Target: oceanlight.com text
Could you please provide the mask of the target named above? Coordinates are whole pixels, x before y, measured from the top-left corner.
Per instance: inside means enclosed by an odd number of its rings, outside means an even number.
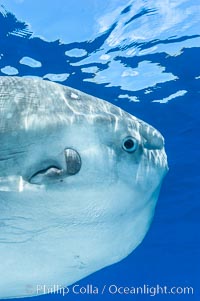
[[[190,286],[171,286],[164,285],[162,286],[158,284],[154,285],[150,285],[146,284],[139,286],[123,286],[115,284],[111,284],[107,285],[105,284],[101,286],[90,284],[85,285],[85,286],[77,284],[69,287],[63,287],[57,284],[51,285],[40,284],[35,287],[28,285],[27,288],[27,292],[29,291],[30,294],[37,295],[47,294],[62,295],[63,297],[69,295],[101,295],[105,294],[114,295],[148,295],[152,297],[158,295],[194,295],[194,288]]]

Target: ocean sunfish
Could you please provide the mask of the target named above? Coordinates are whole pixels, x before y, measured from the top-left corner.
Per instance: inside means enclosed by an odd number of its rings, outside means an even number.
[[[13,77],[0,77],[0,298],[23,297],[37,295],[37,286],[43,284],[47,285],[58,284],[63,287],[70,285],[96,271],[121,260],[133,251],[142,241],[150,226],[162,181],[168,169],[163,137],[155,128],[115,106],[105,101],[68,87],[40,79]]]

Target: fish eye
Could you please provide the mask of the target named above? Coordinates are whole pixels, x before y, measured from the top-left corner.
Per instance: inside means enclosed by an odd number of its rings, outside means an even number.
[[[122,147],[125,151],[131,153],[135,152],[138,147],[138,141],[133,137],[129,136],[127,137],[123,140]]]

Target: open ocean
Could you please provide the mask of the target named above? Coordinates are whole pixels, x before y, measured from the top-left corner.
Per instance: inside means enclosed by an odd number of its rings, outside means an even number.
[[[112,294],[107,291],[104,295],[88,293],[69,294],[64,297],[60,294],[52,294],[33,297],[32,301],[44,301],[67,300],[71,301],[110,300],[132,300],[187,301],[200,301],[200,295],[200,172],[200,93],[200,4],[195,0],[117,0],[105,1],[95,0],[41,1],[16,0],[0,1],[0,76],[35,76],[60,83],[77,89],[108,101],[118,106],[152,125],[162,133],[165,138],[166,150],[169,166],[169,172],[164,180],[152,225],[141,245],[131,254],[120,262],[103,269],[78,282],[81,287],[89,285],[100,287],[115,285],[119,287],[146,287],[146,294]],[[179,293],[173,294],[154,294],[147,291],[149,287],[180,287]],[[184,287],[193,287],[193,293],[185,294],[180,290]]]

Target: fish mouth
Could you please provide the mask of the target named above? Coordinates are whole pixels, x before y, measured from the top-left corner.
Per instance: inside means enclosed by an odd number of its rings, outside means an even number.
[[[56,166],[52,165],[51,165],[44,169],[40,170],[33,174],[29,180],[29,183],[34,184],[39,184],[37,185],[43,184],[54,181],[61,181],[66,177],[75,175],[80,171],[82,164],[82,162],[80,154],[74,149],[70,148],[66,148],[64,151],[65,161],[65,166],[64,168],[60,168]]]

